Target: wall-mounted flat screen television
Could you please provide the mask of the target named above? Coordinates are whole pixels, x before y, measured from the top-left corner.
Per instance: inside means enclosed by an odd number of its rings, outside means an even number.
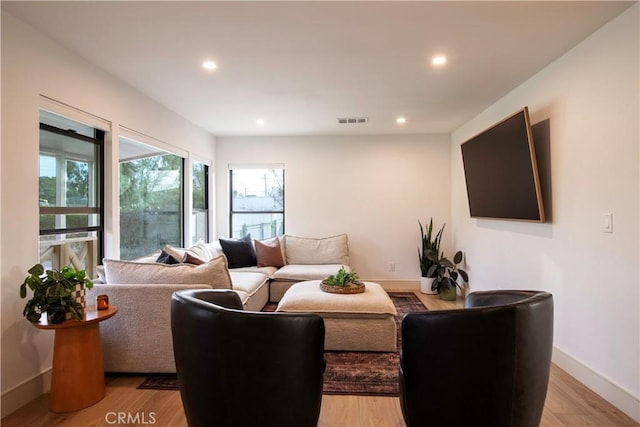
[[[539,178],[530,121],[527,107],[524,108],[467,141],[461,145],[468,199],[471,217],[480,218],[505,219],[540,222],[545,221]]]

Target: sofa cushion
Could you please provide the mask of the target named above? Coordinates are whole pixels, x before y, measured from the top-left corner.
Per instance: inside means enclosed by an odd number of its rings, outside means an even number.
[[[265,285],[268,280],[268,277],[260,273],[250,272],[238,272],[230,271],[233,290],[245,292],[249,296],[251,296],[258,291],[261,286]]]
[[[230,276],[224,256],[220,256],[200,265],[180,264],[169,265],[157,263],[143,263],[128,261],[104,259],[105,274],[107,283],[132,284],[198,284],[209,285],[213,288],[232,289]]]
[[[248,234],[241,239],[230,239],[220,238],[219,240],[225,255],[228,261],[229,268],[235,268],[253,266],[257,266],[257,261],[252,239],[250,234]]]
[[[168,264],[177,264],[181,261],[177,259],[163,250],[162,250],[160,255],[158,257],[155,262],[159,263]]]
[[[314,238],[307,238],[285,235],[285,246],[286,260],[287,264],[300,264],[304,265],[323,264],[349,264],[348,241],[346,233],[339,235],[320,239]]]
[[[185,254],[184,259],[181,261],[184,263],[198,265],[205,263],[205,261],[193,255],[189,252],[187,251]]]
[[[264,275],[269,278],[278,270],[278,268],[271,266],[260,267],[256,266],[252,266],[250,267],[245,267],[230,269],[230,272],[245,272],[260,273]]]
[[[246,306],[250,296],[245,292],[240,290],[234,290],[238,295],[244,307],[245,306]]]
[[[170,255],[181,262],[187,262],[185,257],[187,253],[196,258],[205,262],[209,261],[214,257],[209,249],[201,238],[196,244],[187,249],[181,248],[177,248],[170,245],[166,245],[163,251]]]
[[[347,272],[351,271],[350,267],[342,264],[335,264],[313,265],[289,264],[277,270],[272,276],[272,279],[277,280],[297,281],[316,280],[320,280],[325,278],[332,274],[336,274],[339,269],[344,266],[344,267]]]
[[[205,243],[205,247],[209,250],[210,253],[212,258],[216,257],[220,255],[223,255],[224,253],[221,246],[219,240],[215,240],[212,242]]]
[[[262,267],[266,266],[281,267],[285,265],[285,263],[279,238],[275,237],[275,238],[260,241],[258,240],[254,241],[257,261],[257,266]]]

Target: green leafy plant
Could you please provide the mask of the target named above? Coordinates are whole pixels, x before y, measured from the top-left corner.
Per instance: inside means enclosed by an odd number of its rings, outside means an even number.
[[[90,290],[94,284],[88,279],[84,270],[75,270],[71,265],[59,270],[45,270],[41,264],[37,264],[28,270],[29,275],[20,286],[20,298],[26,298],[28,287],[33,293],[33,297],[26,303],[23,314],[30,322],[38,322],[42,313],[47,313],[50,323],[56,324],[65,320],[66,313],[77,319],[82,319],[82,305],[75,300],[75,289],[77,284],[81,284]]]
[[[342,287],[348,286],[349,283],[359,284],[361,283],[357,273],[353,272],[347,272],[343,266],[341,266],[337,273],[329,276],[322,282],[327,286]]]
[[[436,262],[428,257],[428,252],[433,250],[436,254],[440,254],[440,245],[441,239],[445,225],[444,224],[438,232],[433,237],[433,222],[431,217],[428,227],[425,229],[419,220],[418,221],[420,227],[421,239],[421,247],[418,248],[419,262],[422,277],[436,277],[429,274],[430,269]]]
[[[442,253],[439,257],[436,251],[430,250],[426,254],[433,263],[428,272],[429,276],[427,277],[435,277],[431,290],[439,293],[450,288],[461,287],[457,281],[459,276],[466,283],[469,279],[467,273],[463,270],[457,267],[460,262],[462,262],[463,256],[462,251],[456,252],[453,258],[453,262],[447,258]]]

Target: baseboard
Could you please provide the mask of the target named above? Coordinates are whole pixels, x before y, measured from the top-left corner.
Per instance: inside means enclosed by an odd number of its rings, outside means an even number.
[[[405,280],[369,280],[379,284],[386,290],[391,291],[415,291],[420,289],[419,281]]]
[[[595,371],[567,353],[554,346],[552,357],[552,361],[559,367],[564,370],[576,379],[626,414],[637,422],[640,422],[640,398],[614,382],[610,379]]]
[[[52,370],[50,368],[1,393],[0,397],[1,405],[0,414],[0,418],[3,418],[45,393],[49,392],[51,383],[51,376]]]

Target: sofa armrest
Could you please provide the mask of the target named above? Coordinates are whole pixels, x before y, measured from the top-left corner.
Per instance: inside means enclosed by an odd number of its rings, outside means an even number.
[[[173,352],[170,319],[170,307],[172,293],[179,290],[212,288],[210,285],[142,284],[95,284],[91,290],[86,291],[87,304],[95,304],[97,294],[106,294],[109,298],[109,303],[118,307],[116,315],[100,324],[105,372],[176,372]]]

